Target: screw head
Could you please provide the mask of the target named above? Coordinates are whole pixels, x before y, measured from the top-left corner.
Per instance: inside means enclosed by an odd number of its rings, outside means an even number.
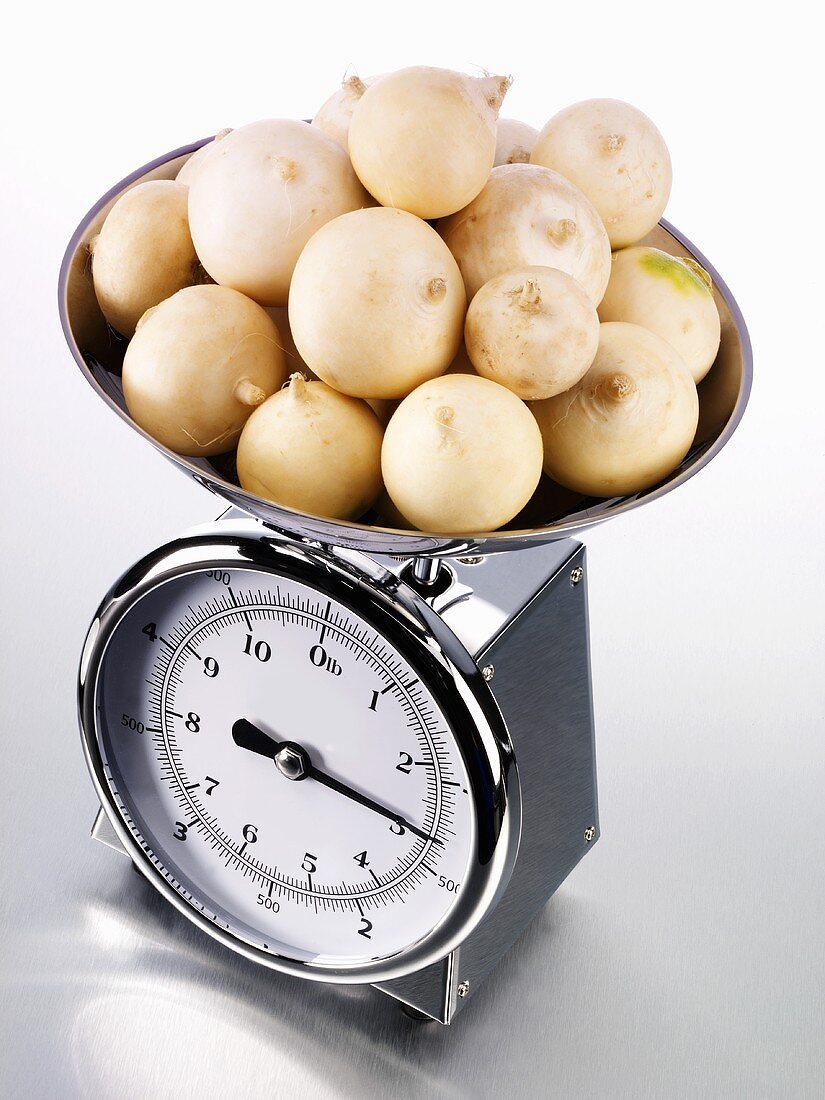
[[[484,556],[468,556],[464,557],[461,557],[456,560],[463,565],[474,566],[481,564],[484,560]]]
[[[465,979],[457,985],[457,997],[464,999],[468,994],[470,989],[470,985],[469,980]]]
[[[273,758],[276,766],[283,776],[290,780],[296,781],[304,778],[308,771],[306,753],[297,746],[288,743],[284,743]]]
[[[573,568],[570,574],[570,579],[571,585],[575,586],[579,584],[583,578],[584,574],[584,569],[580,566]]]
[[[482,667],[482,675],[485,681],[489,682],[494,678],[495,672],[494,665],[489,664]]]
[[[596,836],[596,830],[595,825],[589,825],[584,831],[584,840],[588,843],[592,842]]]

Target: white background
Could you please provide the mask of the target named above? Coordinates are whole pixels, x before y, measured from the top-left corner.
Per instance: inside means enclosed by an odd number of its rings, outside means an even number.
[[[4,511],[2,543],[3,916],[3,1018],[14,1094],[107,1096],[121,1090],[163,1096],[164,1065],[187,1048],[192,1085],[244,1095],[374,1095],[395,1087],[407,1095],[644,1096],[820,1096],[825,1078],[825,831],[823,425],[822,63],[806,5],[653,4],[269,4],[143,3],[27,5],[6,16],[2,72],[3,140],[2,424]],[[285,985],[252,1057],[243,989],[227,1005],[207,998],[197,1023],[177,1010],[156,1035],[151,1060],[135,1046],[141,1028],[117,1032],[117,1049],[131,1076],[119,1080],[106,1057],[109,1013],[63,994],[73,980],[52,969],[56,992],[45,993],[41,974],[49,935],[88,967],[87,981],[130,983],[133,969],[116,934],[114,954],[85,939],[89,921],[65,896],[61,868],[138,896],[124,869],[85,842],[94,803],[74,727],[74,668],[88,618],[113,577],[146,549],[216,512],[216,500],[178,474],[104,407],[76,370],[58,328],[55,281],[64,247],[81,216],[114,181],[168,149],[263,116],[309,117],[351,65],[364,76],[414,63],[514,73],[503,113],[539,125],[566,104],[592,95],[625,98],[653,116],[673,152],[674,188],[666,216],[702,249],[727,280],[749,324],[755,351],[755,390],[743,424],[717,460],[678,492],[587,536],[603,837],[514,956],[443,1037],[378,1040],[368,1028],[342,1039],[335,1020],[392,1011],[370,1000],[327,1010],[323,1045],[312,1047],[313,1061],[329,1061],[323,1088],[300,1056],[320,1010],[311,1006],[301,1030],[278,1030],[295,990]],[[231,1016],[243,1034],[244,1063],[236,1066],[218,1041]],[[160,993],[143,990],[139,1021],[163,1017]],[[167,959],[180,929],[177,924],[161,929]]]

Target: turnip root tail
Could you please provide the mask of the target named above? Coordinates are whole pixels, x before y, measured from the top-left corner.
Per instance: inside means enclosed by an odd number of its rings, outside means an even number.
[[[354,98],[360,98],[367,89],[367,86],[361,78],[357,75],[352,75],[342,81],[342,87]]]
[[[286,183],[294,180],[298,173],[298,165],[294,160],[284,157],[280,157],[276,159],[276,170],[281,179]]]
[[[234,395],[242,404],[253,407],[259,405],[265,400],[267,396],[266,392],[249,379],[243,378],[238,381],[234,388]]]
[[[618,405],[630,398],[636,391],[636,386],[633,380],[623,372],[617,371],[603,378],[598,387],[599,394],[604,400]]]
[[[497,117],[506,94],[512,83],[512,76],[492,75],[488,74],[477,79],[480,81],[479,87],[486,102]]]
[[[624,135],[612,133],[602,135],[600,142],[602,150],[605,154],[609,154],[619,152],[622,148],[625,142]]]
[[[447,280],[442,276],[436,276],[427,281],[424,288],[424,295],[430,303],[436,303],[442,300],[445,296],[447,292]]]
[[[693,274],[701,280],[710,293],[713,289],[712,279],[708,273],[696,260],[691,257],[684,257],[681,262],[690,269]]]
[[[520,287],[516,288],[513,292],[514,301],[520,310],[527,312],[538,312],[541,307],[541,290],[538,280],[534,278],[527,278]]]
[[[563,245],[569,240],[577,234],[577,225],[574,220],[567,218],[562,218],[557,221],[548,223],[546,229],[547,235],[554,244]]]
[[[306,400],[307,396],[307,380],[304,374],[300,372],[294,372],[289,377],[283,388],[287,389],[290,397],[295,401],[302,402]]]
[[[454,407],[447,405],[436,407],[434,416],[439,432],[439,449],[454,450],[457,443],[457,430],[454,424],[455,414]]]

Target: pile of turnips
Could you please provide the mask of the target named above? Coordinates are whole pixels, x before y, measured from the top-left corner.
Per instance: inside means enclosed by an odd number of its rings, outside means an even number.
[[[353,76],[318,110],[312,124],[276,118],[221,132],[186,161],[176,179],[138,183],[115,202],[91,248],[94,287],[105,319],[128,343],[123,366],[123,394],[134,421],[163,445],[186,456],[215,456],[237,449],[237,475],[244,490],[294,510],[348,521],[374,515],[381,525],[455,534],[491,531],[511,522],[533,496],[542,475],[584,496],[614,497],[643,491],[663,479],[684,459],[694,439],[698,418],[697,384],[711,367],[720,343],[720,322],[709,277],[698,264],[640,244],[664,211],[672,180],[669,153],[655,125],[634,106],[608,99],[580,102],[553,116],[540,132],[521,122],[497,118],[510,78],[416,67],[363,80]]]

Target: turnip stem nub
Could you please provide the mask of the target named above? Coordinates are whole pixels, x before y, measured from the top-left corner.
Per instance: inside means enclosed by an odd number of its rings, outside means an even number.
[[[235,396],[242,404],[250,406],[256,406],[262,403],[268,395],[263,389],[255,384],[247,378],[238,381],[234,389]]]
[[[537,280],[529,277],[523,284],[520,292],[518,296],[518,304],[519,308],[525,311],[535,311],[540,306],[541,300],[541,292],[539,284]]]
[[[305,399],[307,394],[307,385],[305,376],[299,372],[291,374],[285,387],[290,397],[296,401],[301,401]]]
[[[635,384],[629,376],[621,372],[617,372],[603,379],[598,389],[604,398],[618,404],[628,399],[636,390]]]

